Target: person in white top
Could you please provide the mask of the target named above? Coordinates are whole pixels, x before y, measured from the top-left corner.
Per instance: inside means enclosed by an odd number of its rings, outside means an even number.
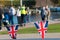
[[[16,13],[16,11],[14,7],[13,6],[11,7],[9,13],[10,11],[10,15],[15,15]]]
[[[21,10],[20,9],[22,8],[18,7],[16,14],[17,12],[16,16],[17,14],[18,24],[21,25]]]
[[[21,12],[20,7],[18,7],[17,12],[17,16],[21,16]]]
[[[13,25],[14,24],[13,21],[13,16],[17,15],[16,14],[16,11],[14,7],[12,6],[14,5],[12,5],[9,11],[10,13],[9,23]]]

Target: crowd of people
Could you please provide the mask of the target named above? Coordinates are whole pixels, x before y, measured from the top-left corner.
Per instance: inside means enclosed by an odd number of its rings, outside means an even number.
[[[18,23],[21,27],[22,26],[24,25],[25,27],[26,20],[25,16],[26,18],[26,16],[29,12],[29,8],[26,8],[24,4],[21,8],[20,6],[17,8],[15,8],[12,4],[11,7],[7,8],[9,7],[4,7],[4,10],[0,4],[0,31],[2,28],[2,22],[5,26],[11,24],[9,25],[14,25],[14,21],[13,23],[14,19],[13,21],[15,15],[16,16],[17,16]],[[41,19],[44,20],[48,20],[48,19],[50,15],[50,11],[48,7],[49,6],[43,6],[43,9],[41,11],[40,16],[41,14]],[[39,12],[38,11],[38,13],[39,13]],[[15,20],[16,20],[16,19],[15,18]]]
[[[5,26],[9,24],[12,25],[16,24],[14,23],[14,20],[17,20],[18,21],[18,23],[21,26],[26,25],[22,23],[25,23],[25,17],[27,15],[27,10],[24,5],[22,7],[19,6],[18,8],[15,8],[12,4],[11,7],[8,8],[8,7],[5,7],[3,8],[2,5],[0,5],[0,31],[2,29],[2,22]],[[14,17],[16,18],[17,17],[17,19],[14,19]],[[17,16],[15,17],[15,16]],[[14,20],[13,20],[14,19]],[[16,21],[15,22],[16,22]]]

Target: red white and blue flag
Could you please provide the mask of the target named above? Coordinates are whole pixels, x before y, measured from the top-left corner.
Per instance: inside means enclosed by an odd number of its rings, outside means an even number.
[[[8,31],[8,32],[12,39],[16,39],[16,33],[18,29],[18,25],[13,25],[9,27],[6,27]]]
[[[42,22],[37,23],[39,22],[34,23],[38,31],[42,36],[42,40],[44,40],[45,33],[47,30],[48,25],[48,21],[40,21]]]

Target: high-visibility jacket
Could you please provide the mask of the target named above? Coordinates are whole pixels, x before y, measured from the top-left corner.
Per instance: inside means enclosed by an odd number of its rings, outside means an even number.
[[[21,14],[26,14],[25,7],[21,7]]]

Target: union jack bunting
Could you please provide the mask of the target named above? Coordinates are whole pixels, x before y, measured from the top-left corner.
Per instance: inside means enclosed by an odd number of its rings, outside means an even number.
[[[45,35],[45,31],[47,31],[48,23],[48,21],[40,21],[42,22],[37,23],[39,22],[34,23],[38,31],[42,36],[42,40],[43,40]]]
[[[16,33],[18,29],[18,25],[13,25],[9,27],[6,27],[8,31],[8,32],[12,39],[16,39]]]

